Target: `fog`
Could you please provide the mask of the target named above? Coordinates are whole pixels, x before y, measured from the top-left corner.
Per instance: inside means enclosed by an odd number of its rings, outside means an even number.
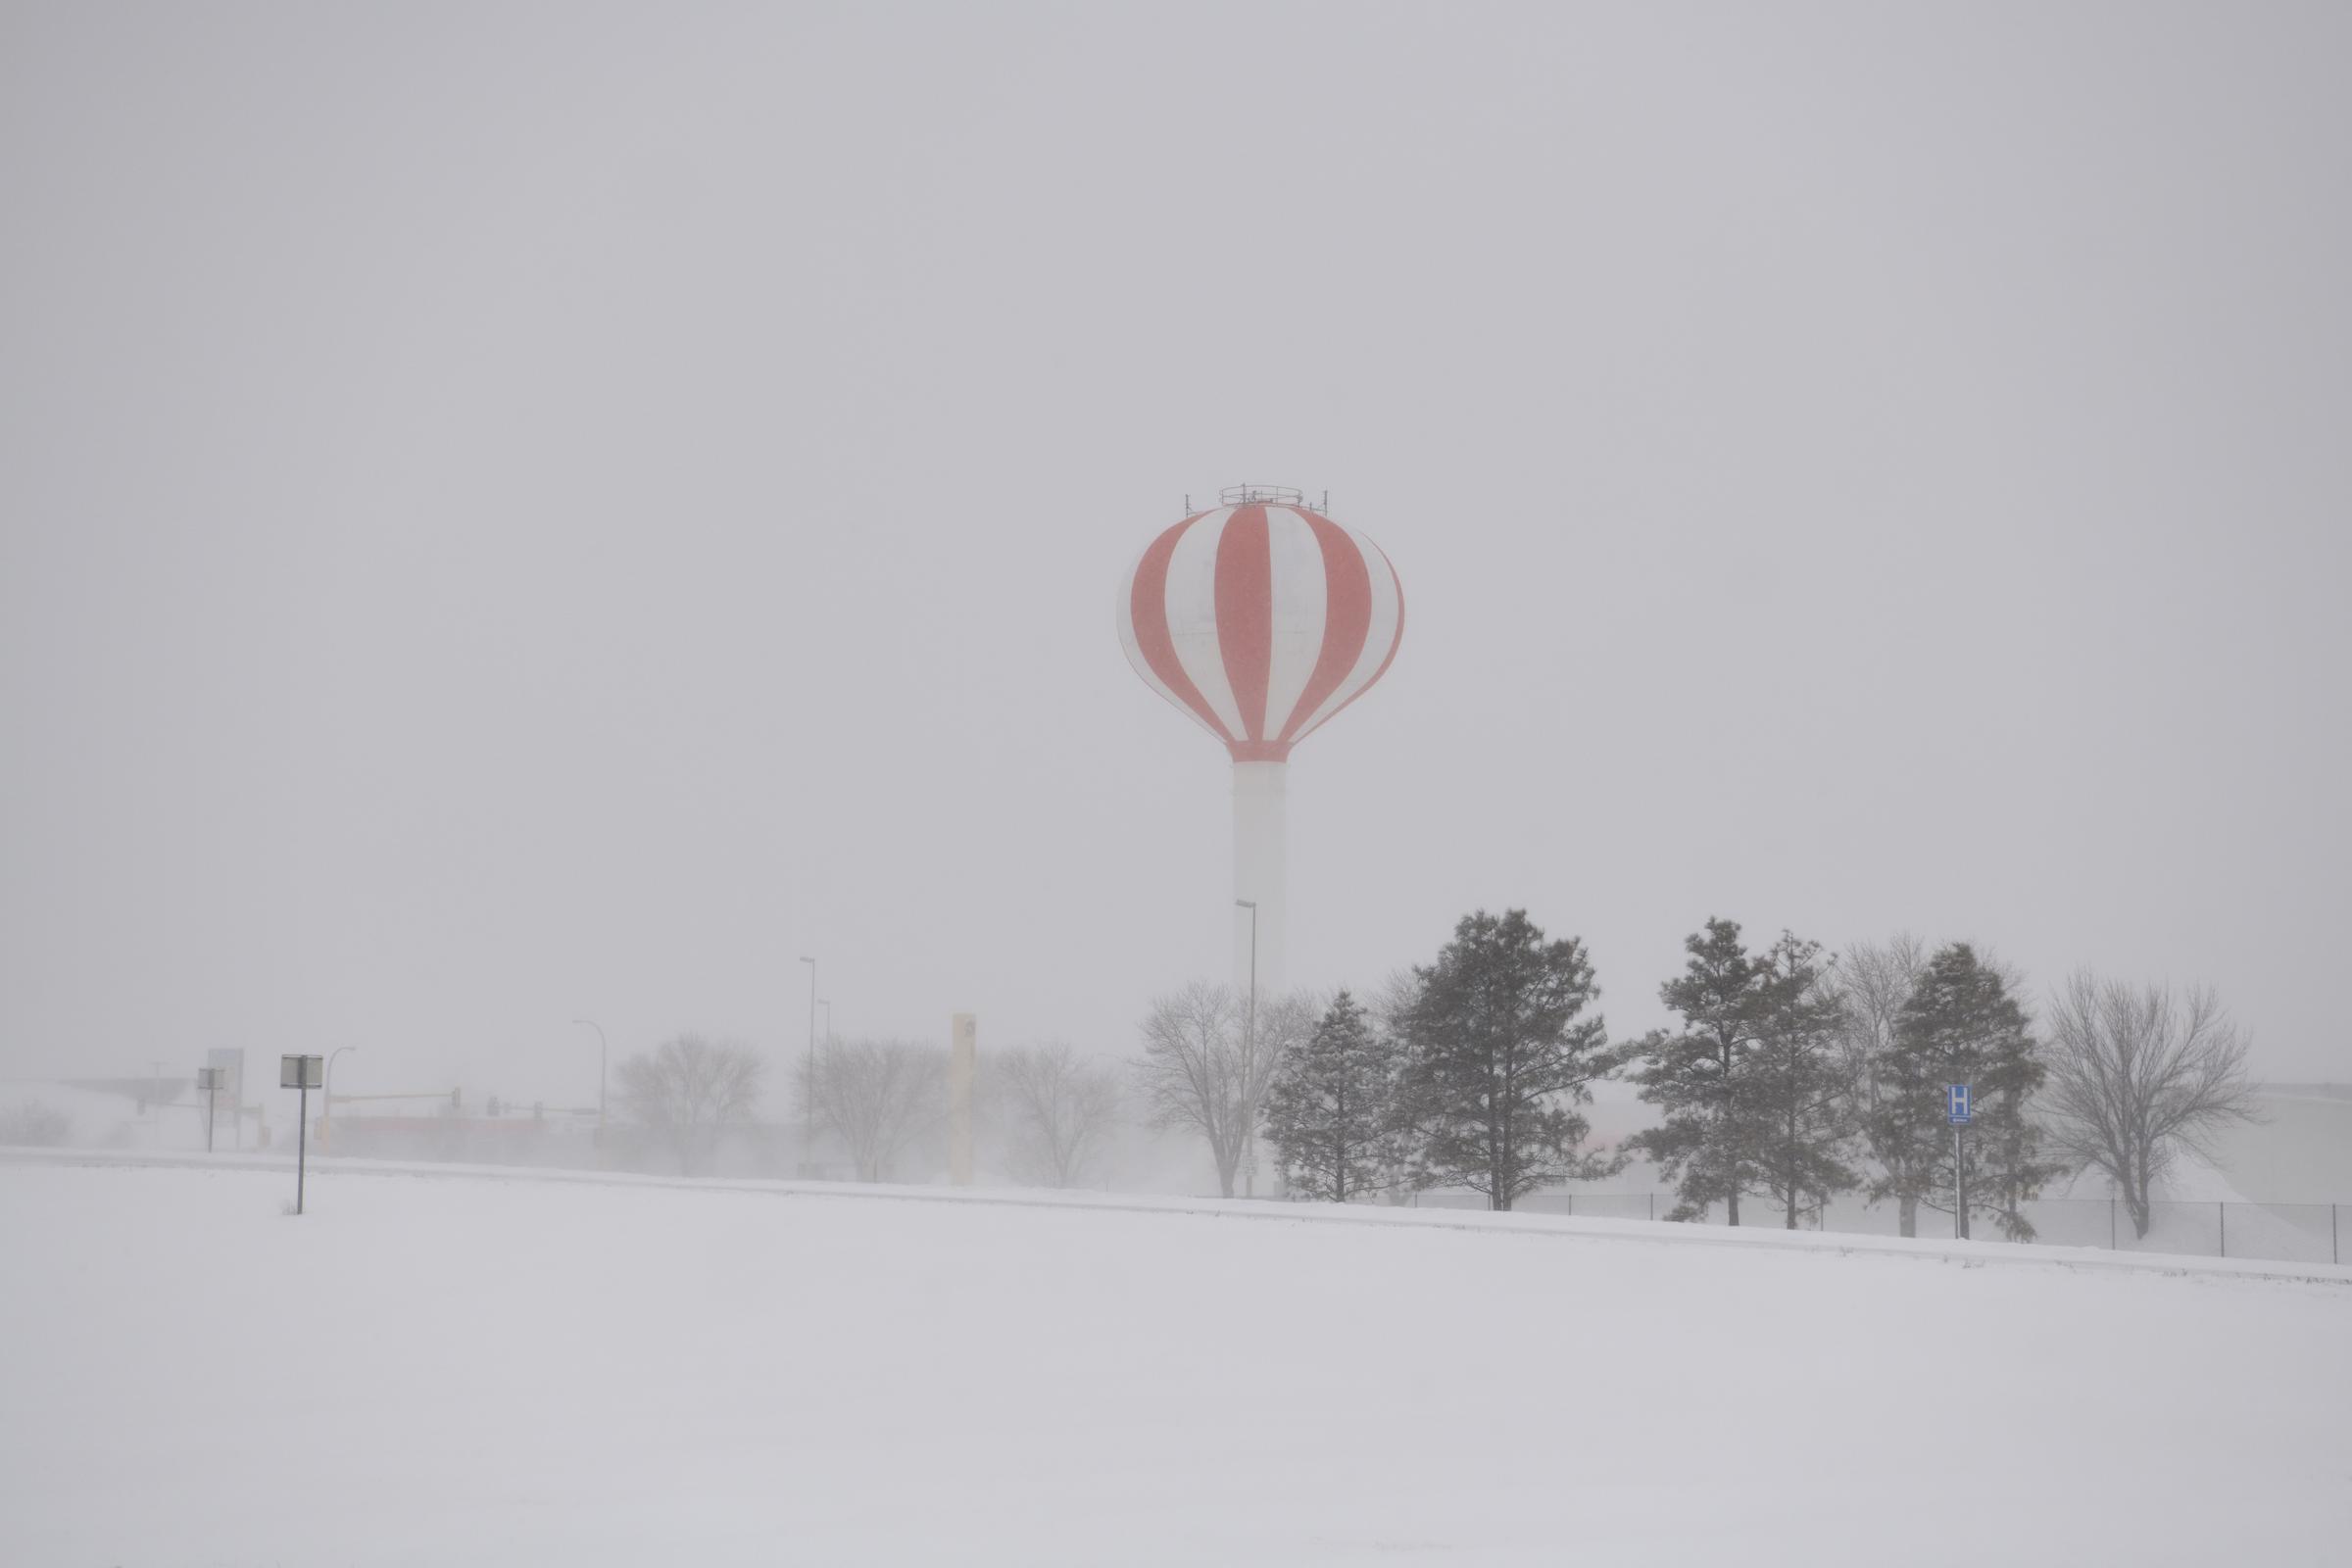
[[[2271,1079],[2340,1079],[2352,725],[2344,614],[2352,422],[2352,18],[2334,7],[1664,8],[1173,7],[9,6],[0,33],[0,1076],[114,1075],[233,1045],[268,1054],[354,1046],[337,1087],[592,1094],[597,1019],[619,1054],[691,1027],[785,1054],[806,1040],[810,956],[837,1032],[940,1039],[959,1009],[991,1044],[1053,1037],[1123,1056],[1152,995],[1228,967],[1228,760],[1125,667],[1112,596],[1144,542],[1225,484],[1301,485],[1395,562],[1410,614],[1395,667],[1293,759],[1290,976],[1325,989],[1429,959],[1467,909],[1516,907],[1590,944],[1613,1034],[1664,1022],[1656,989],[1709,914],[1843,945],[1903,929],[1988,946],[2042,987],[2074,968],[2222,990]]]

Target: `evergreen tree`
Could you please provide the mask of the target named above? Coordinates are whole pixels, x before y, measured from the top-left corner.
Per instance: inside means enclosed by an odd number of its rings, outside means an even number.
[[[1712,1202],[1725,1201],[1729,1224],[1739,1224],[1739,1197],[1758,1184],[1746,1112],[1746,1089],[1762,1012],[1762,972],[1741,944],[1739,923],[1712,917],[1685,941],[1689,956],[1684,975],[1661,985],[1661,1001],[1686,1021],[1679,1035],[1653,1030],[1633,1049],[1643,1064],[1632,1075],[1643,1099],[1663,1110],[1663,1122],[1635,1140],[1635,1148],[1656,1161],[1682,1200],[1668,1218],[1686,1220],[1701,1217]]]
[[[1802,1213],[1818,1213],[1832,1196],[1860,1187],[1862,1177],[1847,1161],[1856,1128],[1851,1097],[1851,1080],[1841,1051],[1844,1010],[1819,945],[1786,933],[1755,964],[1757,980],[1756,1037],[1740,1117],[1748,1132],[1748,1152],[1761,1184],[1783,1207],[1786,1227],[1794,1230]]]
[[[1894,1198],[1915,1226],[1919,1207],[1950,1210],[1951,1133],[1946,1121],[1945,1085],[1954,1081],[1949,1064],[1924,1047],[1911,1008],[1943,954],[1937,953],[1895,1017],[1893,1029],[1872,1062],[1878,1101],[1865,1112],[1867,1137],[1881,1159],[1881,1170],[1868,1191],[1873,1201]]]
[[[1963,942],[1938,950],[1904,1005],[1878,1072],[1883,1098],[1873,1113],[1873,1143],[1898,1152],[1911,1193],[1903,1195],[1883,1177],[1873,1196],[1908,1196],[1921,1203],[1950,1212],[1954,1191],[1955,1142],[1944,1109],[1947,1084],[1971,1086],[1974,1120],[1959,1143],[1969,1212],[1990,1214],[2012,1240],[2031,1240],[2034,1232],[2018,1207],[2063,1167],[2041,1156],[2040,1135],[2027,1114],[2027,1102],[2047,1077],[2039,1047],[2004,976]]]
[[[1602,1018],[1581,1016],[1598,995],[1590,961],[1576,938],[1549,942],[1522,909],[1496,917],[1481,911],[1463,917],[1434,964],[1414,969],[1415,993],[1400,1014],[1405,1052],[1404,1101],[1416,1146],[1415,1178],[1428,1185],[1461,1185],[1486,1195],[1495,1210],[1509,1210],[1519,1197],[1549,1182],[1603,1177],[1623,1164],[1582,1151],[1591,1124],[1575,1107],[1591,1102],[1590,1083],[1612,1073],[1624,1058],[1608,1047]]]
[[[1395,1155],[1397,1060],[1393,1043],[1377,1029],[1348,990],[1340,991],[1310,1036],[1291,1053],[1267,1098],[1263,1113],[1266,1139],[1274,1148],[1292,1191],[1304,1198],[1343,1202],[1386,1187],[1398,1166]]]

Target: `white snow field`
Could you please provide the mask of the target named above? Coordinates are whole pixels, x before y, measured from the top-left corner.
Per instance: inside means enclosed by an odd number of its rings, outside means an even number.
[[[2260,1265],[1543,1218],[1170,1202],[1008,1204],[928,1193],[314,1171],[309,1215],[289,1218],[290,1171],[0,1162],[0,1561],[11,1565],[1262,1563],[2006,1564],[2352,1563],[2352,1269]]]

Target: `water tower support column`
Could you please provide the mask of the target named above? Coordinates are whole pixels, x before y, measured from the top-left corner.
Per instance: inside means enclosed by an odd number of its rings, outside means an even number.
[[[1234,886],[1236,899],[1256,904],[1256,986],[1260,1005],[1285,991],[1287,762],[1241,761],[1234,763]],[[1234,983],[1237,994],[1247,996],[1251,974],[1251,910],[1236,906],[1234,929]]]

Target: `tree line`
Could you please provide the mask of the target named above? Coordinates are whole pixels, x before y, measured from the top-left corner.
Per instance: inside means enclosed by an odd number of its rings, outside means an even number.
[[[1141,1056],[1122,1065],[1057,1042],[982,1053],[974,1111],[994,1167],[1023,1184],[1073,1188],[1100,1179],[1119,1126],[1132,1119],[1200,1138],[1226,1197],[1256,1193],[1260,1145],[1290,1197],[1346,1202],[1465,1188],[1503,1210],[1544,1186],[1608,1177],[1644,1158],[1675,1191],[1674,1220],[1759,1205],[1793,1229],[1850,1193],[1896,1205],[1901,1235],[1916,1235],[1921,1208],[1951,1214],[1964,1184],[1968,1214],[2020,1241],[2034,1236],[2023,1206],[2058,1178],[2090,1169],[2109,1178],[2139,1235],[2147,1233],[2153,1194],[2183,1153],[2210,1154],[2214,1133],[2253,1114],[2246,1041],[2210,991],[2175,994],[2078,974],[2058,991],[2037,1025],[2019,973],[1961,941],[1933,949],[1907,934],[1834,954],[1789,932],[1756,949],[1736,921],[1711,917],[1685,941],[1685,963],[1657,991],[1676,1023],[1624,1041],[1609,1038],[1592,962],[1577,937],[1551,938],[1520,909],[1464,915],[1440,953],[1365,995],[1248,997],[1199,981],[1153,999],[1141,1024]],[[947,1050],[923,1041],[828,1041],[795,1072],[795,1111],[840,1149],[859,1181],[925,1176],[947,1112]],[[727,1130],[745,1124],[767,1080],[764,1061],[747,1047],[686,1034],[620,1065],[619,1107],[690,1172],[707,1167]],[[1655,1125],[1610,1149],[1596,1146],[1588,1112],[1596,1083],[1625,1081],[1655,1110]],[[1975,1121],[1956,1146],[1946,1119],[1944,1087],[1971,1085]]]
[[[855,1180],[878,1182],[926,1173],[948,1114],[948,1050],[936,1044],[895,1038],[825,1041],[793,1074],[792,1113],[841,1152]],[[1073,1188],[1092,1180],[1121,1116],[1125,1085],[1117,1068],[1059,1041],[983,1052],[975,1089],[974,1118],[986,1129],[994,1161],[1017,1182]],[[770,1079],[767,1060],[750,1046],[688,1032],[623,1061],[616,1074],[616,1102],[621,1113],[688,1175],[709,1169],[728,1137],[748,1129]],[[803,1149],[802,1163],[809,1164],[816,1151]]]
[[[2253,1113],[2245,1041],[2210,992],[2175,995],[2078,974],[2052,1001],[2046,1029],[2035,1027],[2018,973],[1960,941],[1932,950],[1909,935],[1835,955],[1789,932],[1758,951],[1734,920],[1710,918],[1685,941],[1686,962],[1658,991],[1676,1025],[1612,1043],[1600,1012],[1592,963],[1577,938],[1550,939],[1522,910],[1465,915],[1437,958],[1392,980],[1368,1005],[1345,990],[1319,1007],[1300,996],[1260,1003],[1254,1032],[1226,989],[1194,984],[1155,1002],[1145,1023],[1140,1081],[1153,1121],[1201,1134],[1229,1197],[1253,1136],[1261,1133],[1292,1195],[1341,1202],[1441,1187],[1473,1190],[1500,1210],[1545,1185],[1611,1176],[1637,1157],[1652,1161],[1678,1198],[1669,1218],[1697,1219],[1719,1205],[1736,1225],[1743,1200],[1762,1204],[1793,1229],[1847,1193],[1897,1204],[1900,1233],[1915,1236],[1921,1207],[1951,1213],[1958,1183],[1969,1214],[2021,1241],[2034,1234],[2021,1207],[2057,1178],[2089,1169],[2107,1175],[2144,1237],[2154,1188],[2184,1152],[2210,1153],[2213,1133]],[[1591,1147],[1592,1085],[1627,1081],[1656,1112],[1656,1125],[1612,1149]],[[1946,1118],[1945,1086],[1956,1082],[1974,1088],[1974,1123],[1956,1144]]]

